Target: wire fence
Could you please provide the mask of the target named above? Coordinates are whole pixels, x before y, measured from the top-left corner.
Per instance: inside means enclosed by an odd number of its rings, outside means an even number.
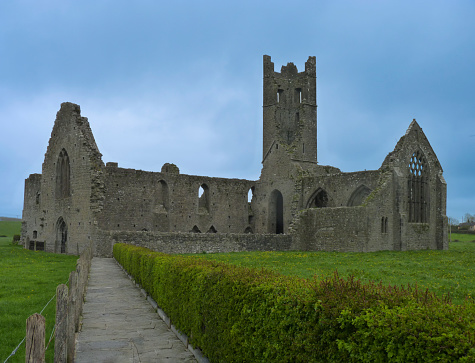
[[[25,336],[15,349],[12,352],[5,360],[4,363],[5,363],[12,357],[13,357],[24,342],[26,338],[26,336]],[[56,296],[56,293],[55,293],[52,298],[48,301],[39,314],[42,314],[47,307]],[[55,328],[55,326],[53,329],[53,333]],[[50,342],[52,339],[53,338],[50,338]],[[56,324],[55,325],[56,327]],[[49,346],[49,343],[48,344]]]
[[[70,287],[69,293],[74,302],[77,299],[78,304],[75,303],[77,311],[71,312],[73,315],[75,320],[78,320],[82,309],[82,304],[90,266],[90,262],[92,258],[92,244],[81,255],[77,263],[76,271],[72,271],[68,280],[64,285],[67,285],[68,281],[73,281]],[[56,329],[64,322],[68,315],[67,314],[61,318],[60,321],[56,321],[57,315],[56,316],[54,325],[50,337],[44,351],[47,350],[53,340]],[[4,361],[4,363],[8,362],[17,352],[18,350],[26,340],[26,334],[25,336],[15,349],[12,352]],[[55,293],[38,314],[41,315],[48,306],[55,298],[58,295]],[[71,326],[78,326],[78,322],[73,321]],[[70,344],[74,344],[74,339],[72,339]],[[72,276],[76,277],[72,280],[71,280]],[[73,329],[73,334],[74,332],[76,329]],[[73,354],[73,352],[67,354]]]

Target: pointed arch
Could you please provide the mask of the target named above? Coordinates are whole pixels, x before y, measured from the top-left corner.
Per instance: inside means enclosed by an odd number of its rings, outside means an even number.
[[[270,195],[268,209],[269,213],[268,230],[269,233],[278,234],[284,234],[283,205],[283,198],[282,194],[279,190],[275,189]]]
[[[318,188],[311,196],[308,201],[307,204],[307,208],[323,208],[328,206],[329,197],[327,191],[321,188]]]
[[[195,224],[190,232],[193,233],[201,233],[201,231]]]
[[[158,189],[156,195],[156,202],[158,206],[165,211],[168,211],[169,205],[169,190],[168,185],[165,180],[160,180],[158,184]]]
[[[347,206],[351,207],[352,206],[358,206],[362,204],[372,191],[370,188],[363,184],[362,184],[353,192],[348,201]]]
[[[202,212],[209,213],[210,209],[209,196],[209,188],[206,184],[202,184],[199,188],[198,193],[198,208],[199,212]]]
[[[248,193],[248,203],[251,203],[254,196],[255,187],[253,186],[249,188]]]
[[[63,148],[60,153],[57,160],[56,167],[56,198],[65,198],[70,196],[70,163],[68,154],[64,148]]]
[[[408,215],[410,223],[427,223],[429,215],[429,200],[428,167],[426,159],[422,151],[417,149],[412,155],[408,165]]]
[[[57,222],[56,225],[56,231],[55,252],[58,253],[66,253],[67,251],[68,233],[68,228],[66,223],[62,217],[60,217]]]
[[[208,230],[207,233],[217,233],[217,232],[216,228],[212,225]]]

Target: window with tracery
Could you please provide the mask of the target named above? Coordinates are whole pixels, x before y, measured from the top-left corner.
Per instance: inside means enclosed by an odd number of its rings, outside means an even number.
[[[429,203],[429,194],[427,170],[427,163],[425,158],[421,151],[416,151],[412,156],[408,168],[409,168],[408,179],[408,208],[409,222],[414,223],[427,223],[428,219]]]

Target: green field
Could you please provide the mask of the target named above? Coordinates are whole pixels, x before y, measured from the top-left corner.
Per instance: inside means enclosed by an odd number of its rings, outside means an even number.
[[[392,251],[385,251],[369,253],[311,252],[249,252],[214,254],[200,254],[195,257],[224,262],[246,267],[271,269],[286,275],[294,275],[306,278],[310,278],[314,276],[318,278],[333,275],[336,269],[342,278],[351,275],[364,281],[381,281],[386,285],[416,285],[420,288],[428,289],[440,296],[449,294],[453,302],[458,304],[467,299],[473,300],[475,296],[475,242],[451,242],[448,251],[436,251],[432,250],[400,252]],[[456,235],[459,240],[468,235]]]
[[[475,242],[475,234],[467,234],[453,233],[449,236],[451,237],[451,242]]]
[[[22,340],[25,336],[26,319],[33,313],[39,313],[55,294],[57,285],[67,282],[69,274],[76,266],[77,256],[71,256],[25,250],[20,246],[12,245],[12,235],[20,233],[21,222],[14,222],[0,221],[0,234],[8,237],[0,237],[0,335],[2,344],[0,346],[0,362],[4,362],[13,350]],[[46,343],[48,343],[54,324],[55,304],[55,298],[42,313],[46,318]],[[25,343],[23,343],[17,353],[7,362],[25,362]],[[54,341],[52,341],[47,351],[47,362],[53,362]]]

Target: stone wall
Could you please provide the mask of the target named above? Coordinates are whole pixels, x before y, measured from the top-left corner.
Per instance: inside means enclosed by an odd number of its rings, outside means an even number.
[[[41,180],[38,195],[26,195],[24,211],[28,225],[26,233],[31,240],[33,232],[37,231],[37,240],[45,243],[45,250],[49,252],[80,254],[93,238],[95,226],[94,221],[94,211],[101,211],[103,199],[101,191],[103,187],[101,176],[103,165],[100,154],[94,140],[87,118],[81,117],[79,106],[71,103],[63,103],[57,115],[42,167],[41,177],[35,176],[34,190],[38,188],[37,180]],[[28,187],[25,191],[31,194],[32,182],[27,180]],[[36,226],[29,225],[36,220]],[[62,239],[66,240],[62,248]]]
[[[106,230],[180,232],[195,232],[243,233],[251,226],[249,222],[250,212],[248,200],[249,190],[254,186],[255,182],[241,179],[228,179],[179,174],[178,168],[169,164],[163,167],[161,172],[147,172],[139,170],[118,168],[116,164],[108,163],[105,172],[105,182],[107,186],[105,196],[105,209],[98,217],[100,228]],[[200,188],[203,193],[200,198],[199,194]]]
[[[41,196],[41,174],[32,174],[25,180],[24,201],[24,205],[22,219],[21,240],[25,248],[29,248],[30,241],[38,240],[38,231],[42,229],[44,225],[44,221],[39,217]]]
[[[376,188],[381,172],[378,170],[374,171],[365,171],[346,173],[334,173],[310,177],[306,177],[302,179],[302,208],[309,208],[313,198],[319,190],[326,191],[328,198],[327,207],[341,207],[361,205],[366,198],[364,192],[368,191],[367,195]],[[362,190],[363,195],[359,199],[358,190]]]
[[[335,167],[317,164],[316,59],[310,56],[302,72],[291,62],[276,72],[270,56],[264,56],[263,115],[263,165],[259,179],[255,181],[180,174],[178,167],[167,163],[157,172],[121,168],[114,162],[104,164],[87,119],[81,116],[79,105],[63,103],[57,115],[46,152],[41,175],[33,174],[25,181],[25,198],[23,216],[22,241],[27,248],[30,241],[39,242],[49,252],[79,254],[93,240],[95,255],[111,255],[111,244],[120,240],[174,253],[215,252],[251,250],[286,250],[290,249],[346,251],[406,250],[411,249],[447,249],[446,185],[441,165],[421,128],[414,120],[378,170],[345,173]],[[249,204],[249,192],[253,198]]]
[[[112,246],[116,243],[125,243],[148,248],[155,251],[171,254],[194,253],[213,253],[232,252],[255,251],[286,251],[293,250],[292,240],[292,236],[288,235],[267,235],[224,233],[207,233],[203,234],[195,233],[173,233],[151,232],[135,232],[111,231],[101,233],[102,243],[110,246],[110,256],[112,253]]]
[[[291,227],[291,231],[294,241],[294,247],[300,250],[309,251],[369,252],[369,232],[370,224],[368,218],[367,209],[363,207],[353,207],[349,208],[341,207],[336,208],[313,208],[304,210],[299,213]],[[382,245],[380,249],[385,249]]]

